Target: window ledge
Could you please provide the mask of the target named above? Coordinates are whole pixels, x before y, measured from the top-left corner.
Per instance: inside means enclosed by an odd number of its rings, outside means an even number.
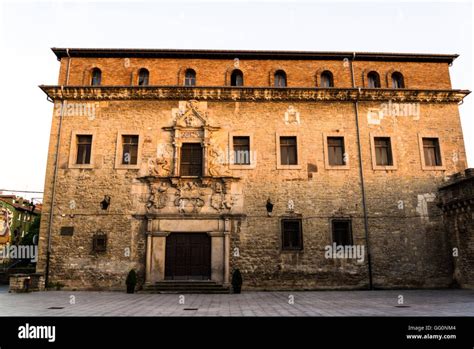
[[[302,169],[302,165],[285,165],[277,164],[277,169],[280,170],[300,170]]]
[[[251,164],[253,163],[249,164],[229,164],[229,169],[240,170],[252,170],[256,168],[256,164],[255,163]]]
[[[447,168],[443,165],[439,166],[422,166],[422,170],[427,171],[445,171],[446,169]]]
[[[70,169],[94,169],[94,164],[71,164],[67,167]]]
[[[398,169],[398,167],[394,165],[390,166],[386,166],[377,165],[373,166],[373,170],[376,171],[394,171]]]
[[[119,169],[132,170],[138,170],[140,169],[140,165],[134,165],[118,164],[120,165],[115,165],[115,169]]]
[[[350,166],[348,165],[325,165],[325,169],[328,170],[349,170],[350,168]]]

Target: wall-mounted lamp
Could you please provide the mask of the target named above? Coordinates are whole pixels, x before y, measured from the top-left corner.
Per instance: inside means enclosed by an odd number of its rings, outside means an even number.
[[[272,202],[270,198],[268,198],[266,204],[267,215],[270,217],[272,214],[274,204]]]
[[[103,210],[107,210],[110,204],[110,200],[111,200],[110,196],[106,195],[105,195],[103,200],[100,203],[101,209]]]

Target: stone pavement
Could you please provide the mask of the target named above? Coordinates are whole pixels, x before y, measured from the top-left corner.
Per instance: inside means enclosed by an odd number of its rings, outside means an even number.
[[[196,294],[184,296],[184,304],[179,303],[183,300],[178,294],[129,294],[117,292],[65,291],[52,291],[23,294],[10,294],[5,286],[0,286],[0,316],[474,316],[474,290],[401,290],[379,291],[335,291],[293,292],[245,292],[239,295],[229,295],[225,294],[211,295]],[[403,296],[404,307],[398,307],[399,296]]]

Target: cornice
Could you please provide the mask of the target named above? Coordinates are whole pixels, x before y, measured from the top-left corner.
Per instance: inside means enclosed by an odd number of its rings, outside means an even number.
[[[335,101],[343,102],[360,101],[382,101],[436,103],[459,103],[471,92],[466,90],[385,89],[351,88],[282,88],[260,87],[223,87],[219,86],[207,87],[161,86],[75,86],[41,85],[40,87],[51,100],[170,100],[188,100],[192,99],[206,101],[324,101],[330,102]]]
[[[51,48],[58,60],[67,57],[100,58],[130,58],[134,57],[143,58],[167,58],[190,59],[232,59],[236,58],[243,59],[261,59],[266,60],[270,59],[287,60],[342,60],[347,59],[365,61],[432,62],[439,62],[451,64],[458,56],[457,54],[404,53],[382,52],[361,52],[339,51],[307,51],[243,50],[182,49],[147,49],[113,48]]]

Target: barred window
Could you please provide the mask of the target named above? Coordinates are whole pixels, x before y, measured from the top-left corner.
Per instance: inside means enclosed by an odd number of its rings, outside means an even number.
[[[200,143],[183,143],[181,149],[180,172],[180,176],[202,176],[202,148]]]

